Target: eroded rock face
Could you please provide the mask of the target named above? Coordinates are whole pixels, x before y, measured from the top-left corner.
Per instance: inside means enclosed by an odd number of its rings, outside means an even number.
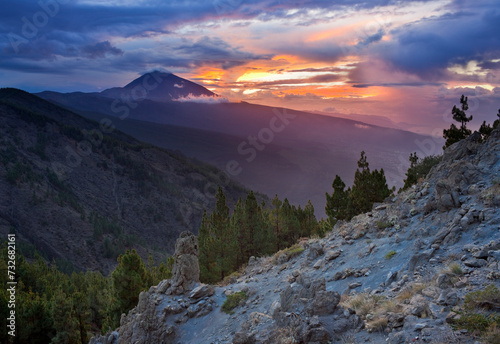
[[[170,281],[170,287],[167,291],[167,294],[180,294],[191,289],[195,283],[199,283],[199,279],[200,273],[198,257],[199,252],[197,236],[188,231],[186,231],[181,233],[176,242],[174,257],[175,261],[172,272],[172,278]]]
[[[178,324],[186,321],[191,318],[203,317],[213,311],[215,303],[213,299],[214,291],[213,286],[201,285],[199,281],[198,248],[197,237],[187,231],[180,234],[176,242],[174,258],[173,275],[172,279],[162,281],[155,287],[151,287],[148,292],[140,292],[138,305],[127,314],[122,315],[119,329],[108,336],[95,337],[91,340],[91,344],[105,344],[130,343],[143,344],[156,343],[169,344],[178,342]]]

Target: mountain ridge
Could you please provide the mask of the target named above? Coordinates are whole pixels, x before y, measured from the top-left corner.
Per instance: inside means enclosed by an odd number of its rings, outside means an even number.
[[[324,216],[324,192],[329,190],[336,173],[350,185],[360,152],[365,151],[373,168],[384,168],[391,186],[401,187],[409,163],[408,156],[415,151],[421,156],[441,154],[442,140],[410,132],[376,126],[353,120],[247,103],[225,103],[161,102],[145,99],[134,102],[130,106],[120,99],[106,98],[96,94],[85,94],[79,93],[65,94],[46,92],[39,95],[92,119],[109,118],[122,130],[139,139],[167,148],[174,149],[225,170],[228,163],[236,161],[242,172],[232,177],[253,189],[269,195],[278,194],[289,199],[293,204],[305,204],[311,199],[319,217]],[[277,125],[278,132],[271,129],[272,124]],[[183,132],[183,136],[177,135],[176,128]],[[204,140],[200,142],[200,129]]]
[[[204,209],[214,206],[214,185],[221,185],[228,193],[233,205],[239,197],[244,197],[248,191],[239,184],[230,181],[222,171],[174,152],[141,142],[130,136],[112,128],[107,121],[95,122],[23,91],[12,89],[0,89],[0,232],[6,234],[14,230],[20,241],[37,249],[49,259],[69,263],[77,269],[98,269],[107,274],[116,264],[116,256],[127,248],[136,248],[145,260],[150,252],[156,260],[164,260],[172,253],[176,236],[183,230],[197,231]]]

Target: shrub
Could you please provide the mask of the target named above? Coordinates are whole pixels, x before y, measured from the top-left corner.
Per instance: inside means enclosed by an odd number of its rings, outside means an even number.
[[[484,289],[485,290],[473,292],[466,295],[464,303],[465,308],[470,311],[478,309],[500,309],[500,290],[494,285],[490,285]]]
[[[396,253],[396,251],[392,250],[388,252],[385,256],[386,259],[391,259]]]
[[[454,275],[459,276],[463,274],[463,270],[462,269],[458,263],[451,263],[448,268],[449,272]]]
[[[378,221],[377,224],[376,223],[378,229],[381,230],[387,228],[391,226],[391,222],[387,220],[383,221]]]
[[[369,332],[378,331],[376,332],[381,332],[386,328],[388,324],[388,319],[384,316],[379,316],[372,320],[367,322],[366,326]]]
[[[500,323],[500,314],[497,312],[487,312],[491,310],[496,310],[500,308],[500,291],[495,285],[491,285],[482,290],[470,293],[465,297],[464,306],[464,311],[454,311],[461,316],[453,322],[453,327],[457,329],[465,329],[472,333],[472,334],[482,336],[486,343],[498,343],[498,332],[499,334],[498,326]]]
[[[297,244],[295,244],[285,249],[279,251],[275,254],[273,258],[273,262],[276,264],[282,261],[288,261],[293,258],[297,256],[304,251],[304,249],[301,245]]]
[[[226,300],[222,306],[222,310],[226,313],[228,314],[232,314],[234,313],[234,309],[239,306],[242,301],[246,301],[248,299],[248,295],[243,291],[242,291],[234,293],[228,296]]]
[[[478,313],[467,313],[457,312],[460,316],[460,318],[454,321],[453,326],[458,329],[465,329],[472,333],[477,335],[486,332],[487,329],[494,324],[498,324],[500,321],[500,317],[498,316],[489,315]]]

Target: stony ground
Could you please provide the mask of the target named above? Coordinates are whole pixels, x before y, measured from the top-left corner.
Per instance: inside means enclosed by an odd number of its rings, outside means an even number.
[[[338,223],[329,235],[322,239],[304,239],[292,250],[280,252],[272,257],[251,259],[244,271],[234,275],[224,287],[199,285],[194,291],[176,295],[168,295],[169,282],[165,281],[141,294],[139,305],[126,316],[122,317],[121,327],[107,338],[93,339],[93,343],[181,343],[218,343],[480,343],[479,339],[464,330],[453,330],[449,325],[457,316],[453,309],[461,309],[466,294],[486,288],[490,284],[500,287],[499,263],[500,259],[500,131],[496,130],[486,142],[481,143],[475,135],[447,149],[441,163],[433,169],[426,179],[385,203],[375,205],[372,211],[358,216],[348,223]],[[235,308],[233,314],[226,314],[220,310],[228,295],[244,290],[248,298]]]

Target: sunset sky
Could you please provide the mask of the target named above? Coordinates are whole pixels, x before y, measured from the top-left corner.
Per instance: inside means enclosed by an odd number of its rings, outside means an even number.
[[[39,1],[5,0],[0,11],[0,87],[16,87],[30,91],[98,91],[111,87],[124,85],[147,71],[164,70],[198,83],[233,101],[243,101],[317,112],[430,134],[441,135],[443,127],[449,127],[452,105],[458,104],[461,93],[467,95],[474,120],[470,127],[477,128],[484,119],[492,123],[500,106],[500,2],[476,0],[435,1],[347,0],[333,1],[237,0],[179,1],[143,0],[43,0]]]

